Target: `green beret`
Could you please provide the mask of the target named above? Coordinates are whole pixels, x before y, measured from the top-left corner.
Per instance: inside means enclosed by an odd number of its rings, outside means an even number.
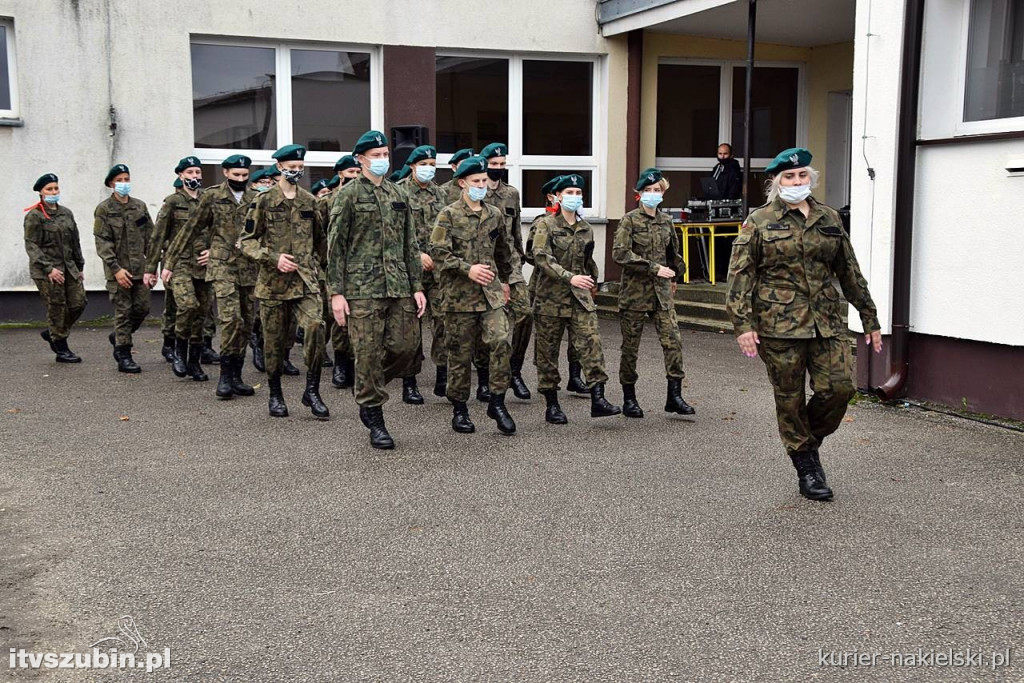
[[[260,169],[250,173],[249,179],[249,183],[251,184],[255,183],[264,178],[265,174],[265,169]]]
[[[370,130],[363,134],[357,141],[353,150],[353,154],[361,154],[369,150],[388,146],[387,137],[382,133],[375,130]]]
[[[464,148],[455,152],[451,157],[449,161],[451,165],[457,165],[475,154],[474,150],[471,148]]]
[[[542,193],[545,197],[549,194],[554,194],[555,190],[554,188],[560,180],[562,176],[559,175],[552,178],[542,185],[541,190]]]
[[[279,162],[303,160],[307,149],[303,145],[293,144],[280,147],[271,157]]]
[[[130,174],[129,168],[124,164],[115,164],[108,172],[104,181],[104,185],[108,185],[115,176],[124,173]]]
[[[480,156],[486,159],[490,159],[499,156],[507,156],[508,152],[507,144],[502,143],[490,143],[481,150]]]
[[[252,164],[251,159],[247,156],[235,154],[224,159],[221,164],[222,168],[227,169],[241,169],[243,168],[248,169]]]
[[[335,164],[333,169],[336,173],[352,168],[358,168],[361,166],[352,154],[341,157]]]
[[[183,188],[183,184],[182,179],[178,178],[174,180],[173,185],[174,189],[179,189]]]
[[[481,156],[472,156],[461,162],[454,175],[455,178],[464,178],[471,175],[487,172],[487,163],[485,158]]]
[[[779,153],[771,163],[765,169],[766,173],[773,176],[784,171],[793,169],[802,168],[810,165],[812,159],[812,155],[807,149],[801,148],[790,148]]]
[[[327,187],[327,179],[321,179],[315,183],[311,186],[310,193],[315,196],[323,189]]]
[[[411,166],[406,165],[401,168],[395,171],[387,178],[393,182],[397,182],[409,176],[411,172]]]
[[[339,186],[341,182],[340,176],[334,175],[328,180],[326,185],[329,189],[333,189]]]
[[[263,177],[272,179],[276,178],[281,175],[281,171],[274,164],[273,166],[269,166],[263,169]]]
[[[663,179],[663,174],[656,168],[652,167],[646,169],[641,172],[634,189],[638,192],[642,191],[646,187],[658,183]]]
[[[553,192],[559,192],[567,188],[572,187],[583,189],[585,188],[585,181],[582,175],[576,174],[568,174],[559,177],[553,187]]]
[[[189,156],[180,160],[174,170],[177,173],[181,173],[188,168],[193,167],[201,167],[202,165],[199,159],[194,156]]]
[[[52,173],[46,173],[36,180],[33,186],[33,191],[40,192],[45,185],[58,182],[58,177]]]
[[[436,159],[436,148],[430,145],[422,145],[413,150],[406,162],[410,166],[417,162],[429,159]]]

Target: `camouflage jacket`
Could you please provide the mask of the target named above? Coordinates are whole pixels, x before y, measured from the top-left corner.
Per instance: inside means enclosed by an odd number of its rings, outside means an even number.
[[[201,196],[197,209],[171,242],[164,261],[172,266],[170,270],[186,267],[185,259],[190,259],[194,265],[199,252],[209,248],[209,261],[205,271],[206,281],[226,281],[236,283],[241,286],[253,286],[256,281],[257,266],[240,251],[238,241],[251,203],[259,193],[248,187],[237,203],[227,181],[206,189]]]
[[[810,214],[805,218],[798,209],[789,209],[780,198],[753,211],[743,225],[733,245],[730,267],[727,306],[737,336],[753,330],[766,337],[797,339],[845,335],[847,328],[843,321],[839,294],[831,281],[833,276],[837,278],[846,299],[860,312],[864,330],[871,331],[880,329],[876,309],[858,265],[852,246],[836,211],[810,198]]]
[[[438,186],[444,198],[444,205],[447,205],[457,201],[461,197],[462,191],[454,178]]]
[[[285,300],[300,298],[309,292],[320,293],[320,273],[327,246],[326,230],[314,196],[297,185],[295,199],[287,199],[278,184],[252,201],[240,240],[241,251],[259,265],[259,270],[254,295],[258,299]],[[299,268],[294,272],[284,273],[277,268],[280,254],[290,254]]]
[[[592,227],[580,217],[574,225],[570,226],[561,212],[553,215],[546,215],[536,221],[533,245],[533,256],[538,269],[534,305],[534,310],[537,314],[561,317],[570,317],[574,305],[582,306],[586,311],[596,311],[596,306],[589,290],[571,286],[569,281],[573,275],[589,275],[597,282],[598,268],[593,258],[594,240]]]
[[[413,221],[404,193],[393,183],[385,179],[377,186],[364,176],[345,184],[336,196],[331,212],[328,261],[328,292],[352,299],[404,298],[422,290],[422,268]]]
[[[78,278],[84,267],[84,259],[82,253],[78,228],[71,211],[59,204],[54,207],[47,205],[46,209],[48,216],[44,215],[38,206],[30,210],[24,218],[24,234],[25,248],[29,257],[30,275],[33,279],[46,279],[54,267],[60,270],[69,278]]]
[[[145,204],[140,200],[129,197],[127,203],[122,204],[112,195],[96,207],[94,215],[94,233],[97,254],[103,263],[105,276],[108,281],[114,280],[116,272],[122,268],[128,270],[132,275],[134,280],[141,280],[145,271],[146,257],[153,228],[153,223]]]
[[[534,255],[534,243],[537,226],[540,220],[547,216],[552,216],[558,212],[547,210],[545,212],[534,217],[528,229],[528,236],[524,246],[524,251],[523,260],[532,266],[536,266]],[[531,281],[533,280],[531,275]]]
[[[434,226],[440,211],[450,202],[445,202],[445,195],[439,187],[431,181],[424,187],[419,185],[414,179],[408,177],[396,184],[404,191],[411,211],[414,225],[416,231],[417,249],[423,253],[431,254],[431,237]],[[424,271],[422,277],[424,285],[428,285],[435,281],[434,273],[430,271]]]
[[[431,236],[430,250],[444,295],[446,310],[456,312],[473,312],[501,308],[506,303],[502,283],[507,283],[513,269],[513,257],[506,233],[504,216],[498,208],[483,202],[481,212],[474,212],[465,201],[460,200],[445,207],[439,213]],[[469,279],[468,275],[471,265],[486,264],[497,276],[488,286],[482,286]]]
[[[619,295],[619,310],[647,311],[658,310],[670,310],[674,305],[670,280],[656,276],[661,265],[677,272],[676,282],[682,282],[685,267],[680,254],[678,234],[669,216],[659,211],[650,217],[643,208],[637,208],[625,215],[621,220],[616,231],[612,253],[614,261],[622,266],[621,284]]]
[[[146,272],[156,273],[162,259],[166,268],[169,261],[167,256],[170,243],[195,212],[199,205],[202,189],[196,198],[192,198],[184,189],[179,189],[166,197],[155,221],[155,229],[148,249]],[[180,265],[191,264],[191,278],[204,280],[206,268],[195,262],[201,249],[197,250],[193,247],[190,258]]]
[[[521,210],[520,195],[517,189],[503,182],[499,182],[498,186],[495,190],[488,189],[484,201],[497,207],[503,212],[506,220],[506,230],[514,250],[514,267],[510,280],[510,284],[526,282],[521,269],[524,258],[521,224]]]

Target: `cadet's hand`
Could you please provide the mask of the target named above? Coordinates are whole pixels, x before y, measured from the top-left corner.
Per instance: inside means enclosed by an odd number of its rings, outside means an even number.
[[[502,283],[502,287],[504,296],[504,301],[507,305],[510,301],[510,286],[506,283]]]
[[[152,288],[158,283],[158,278],[156,274],[152,273],[145,273],[143,276],[143,284],[148,288]]]
[[[416,291],[413,296],[417,306],[417,317],[422,318],[425,313],[427,306],[427,300],[425,294],[421,291]]]
[[[84,282],[84,272],[80,271],[78,278],[81,281],[79,282]]]
[[[342,327],[346,326],[346,319],[350,314],[350,309],[346,299],[343,295],[336,294],[331,296],[331,304],[332,310],[336,323]]]
[[[871,345],[875,353],[880,353],[883,347],[882,337],[880,330],[876,330],[865,335],[865,342]]]
[[[429,254],[425,253],[421,253],[420,257],[423,270],[429,272],[434,270],[434,263],[432,259]]]
[[[484,264],[475,264],[470,267],[468,275],[471,280],[476,283],[485,286],[489,284],[493,281],[495,276],[488,265]]]
[[[296,271],[298,267],[294,261],[292,256],[288,254],[281,254],[279,257],[277,267],[280,272],[284,273],[288,273]]]
[[[673,279],[676,275],[676,272],[664,266],[659,266],[659,269],[657,273],[657,277],[668,279]]]
[[[128,289],[132,289],[132,274],[124,268],[120,268],[115,274],[115,279],[122,288]]]
[[[677,289],[677,283],[673,281],[670,286],[670,291],[672,296],[674,297],[676,293]]]
[[[570,286],[579,288],[591,290],[595,288],[595,283],[591,277],[584,275],[574,275],[570,280]]]
[[[50,282],[54,284],[64,284],[65,278],[63,272],[57,268],[53,268],[47,276]]]
[[[201,266],[207,266],[209,261],[210,254],[210,250],[207,249],[200,252],[200,254],[197,259],[197,264]]]
[[[168,285],[172,277],[172,271],[164,268],[161,274],[161,278],[165,285]]]
[[[760,343],[759,338],[756,332],[752,331],[743,334],[738,337],[737,340],[743,354],[748,357],[752,358],[757,356],[757,347]]]

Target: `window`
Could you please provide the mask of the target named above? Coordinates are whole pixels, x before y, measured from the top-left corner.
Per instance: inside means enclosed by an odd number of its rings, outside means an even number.
[[[229,43],[194,40],[191,45],[194,137],[195,154],[206,162],[217,164],[226,156],[236,152],[246,153],[258,165],[270,163],[273,150],[292,142],[307,147],[307,166],[332,166],[339,156],[351,150],[360,135],[382,119],[376,100],[377,87],[373,75],[375,57],[369,49],[310,47],[289,44]]]
[[[13,27],[13,21],[9,19],[0,17],[0,118],[6,118],[13,119],[18,117],[14,42]]]
[[[440,165],[444,165],[452,153],[464,147],[481,148],[490,142],[504,142],[508,145],[509,182],[520,190],[526,219],[541,212],[545,201],[539,189],[549,177],[575,171],[587,179],[585,202],[592,215],[604,212],[599,163],[601,115],[599,59],[590,57],[557,57],[461,55],[439,54],[436,59],[436,137]]]
[[[999,119],[1020,119],[1018,125],[1024,125],[1024,40],[1024,0],[971,0],[969,9],[968,32],[966,50],[965,83],[963,122],[989,121]]]

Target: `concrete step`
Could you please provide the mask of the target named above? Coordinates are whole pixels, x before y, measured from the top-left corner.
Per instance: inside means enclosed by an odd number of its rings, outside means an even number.
[[[728,318],[724,303],[714,303],[697,300],[680,299],[677,291],[676,308],[676,314],[680,326],[687,329],[718,332],[731,332],[732,328]],[[599,291],[595,299],[601,317],[618,318],[618,295],[607,291]]]

